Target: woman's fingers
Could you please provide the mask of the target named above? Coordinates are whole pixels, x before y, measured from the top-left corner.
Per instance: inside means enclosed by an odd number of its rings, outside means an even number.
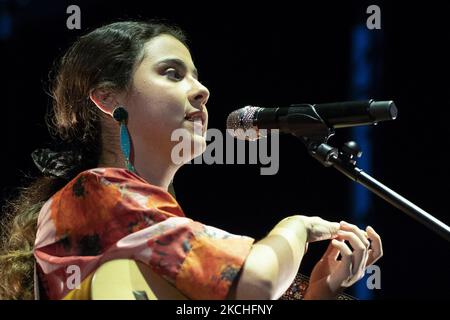
[[[342,257],[333,268],[333,272],[328,276],[327,280],[332,290],[337,290],[341,287],[348,287],[352,285],[363,277],[366,266],[372,264],[380,258],[383,254],[381,239],[372,227],[367,227],[366,231],[361,230],[356,226],[341,221],[341,229],[337,233],[337,237],[331,241],[330,245],[324,255],[328,259],[336,260],[340,253]]]
[[[366,248],[365,253],[365,255],[361,265],[364,268],[361,270],[364,270],[367,264],[369,256],[369,253],[370,243],[368,239],[368,235],[366,231],[361,230],[359,227],[353,224],[347,223],[346,221],[342,221],[340,222],[341,228],[341,230],[352,232],[362,241]]]
[[[334,244],[333,240],[339,242],[339,241],[333,239],[330,243],[326,251],[323,256],[323,258],[329,259],[335,261],[336,261],[340,253],[340,248]]]
[[[353,249],[354,250],[352,254],[353,258],[353,274],[358,277],[363,273],[365,268],[365,264],[367,260],[367,248],[366,246],[355,233],[347,231],[341,230],[338,233],[338,239],[343,240],[347,240],[350,244]]]
[[[329,277],[328,280],[331,290],[336,291],[342,287],[346,287],[350,285],[349,281],[353,275],[352,269],[353,265],[352,251],[351,250],[344,241],[333,239],[331,242],[331,246],[339,253],[341,254],[341,259],[338,266],[334,271]]]
[[[370,265],[374,263],[383,256],[382,242],[380,237],[375,231],[372,227],[368,226],[366,229],[367,234],[369,239],[372,241],[371,246],[371,250],[369,250],[369,254],[368,258],[367,265]]]
[[[340,222],[341,230],[348,231],[352,232],[358,236],[358,237],[363,243],[367,249],[369,248],[370,244],[370,243],[367,238],[367,233],[362,230],[355,225],[354,224],[350,224],[344,221],[342,221]]]

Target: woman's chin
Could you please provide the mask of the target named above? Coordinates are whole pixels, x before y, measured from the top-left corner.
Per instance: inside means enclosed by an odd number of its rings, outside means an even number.
[[[179,144],[173,148],[172,153],[172,160],[173,164],[178,165],[182,165],[188,163],[194,159],[202,155],[206,148],[206,139],[199,135],[191,135],[189,139],[187,145],[186,142],[188,141],[184,141],[184,144]]]
[[[204,137],[196,135],[194,135],[191,146],[191,152],[192,150],[191,158],[189,161],[203,154],[203,153],[206,149],[206,140]]]

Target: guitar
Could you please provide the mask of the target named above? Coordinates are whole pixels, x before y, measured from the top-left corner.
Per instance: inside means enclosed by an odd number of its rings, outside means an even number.
[[[91,282],[91,300],[187,300],[188,298],[181,293],[171,284],[153,271],[148,266],[141,262],[128,259],[118,259],[109,261],[100,266],[93,275]],[[283,295],[279,300],[302,300],[308,286],[309,278],[299,273],[298,274],[288,290]],[[353,297],[346,294],[340,294],[337,300],[357,300]]]
[[[93,276],[91,284],[91,300],[186,300],[189,299],[181,293],[171,284],[153,271],[148,266],[141,262],[128,259],[119,259],[106,262],[96,270]]]

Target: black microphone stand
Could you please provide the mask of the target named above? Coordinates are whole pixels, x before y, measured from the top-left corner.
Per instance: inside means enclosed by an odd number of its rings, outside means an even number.
[[[345,143],[343,147],[339,149],[331,146],[327,144],[328,139],[334,134],[334,129],[329,127],[319,116],[314,123],[315,128],[314,132],[322,132],[322,134],[307,137],[303,132],[299,134],[292,134],[304,142],[310,155],[316,159],[326,167],[333,167],[354,181],[359,183],[383,199],[410,216],[450,242],[450,227],[383,184],[372,177],[356,166],[356,158],[361,157],[362,153],[356,143],[352,141]]]

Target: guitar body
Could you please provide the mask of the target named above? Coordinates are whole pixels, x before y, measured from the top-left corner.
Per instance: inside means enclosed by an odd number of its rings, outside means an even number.
[[[97,269],[92,279],[91,288],[91,298],[94,300],[186,300],[187,298],[182,294],[171,284],[153,271],[146,265],[141,262],[128,259],[119,259],[106,262]]]

